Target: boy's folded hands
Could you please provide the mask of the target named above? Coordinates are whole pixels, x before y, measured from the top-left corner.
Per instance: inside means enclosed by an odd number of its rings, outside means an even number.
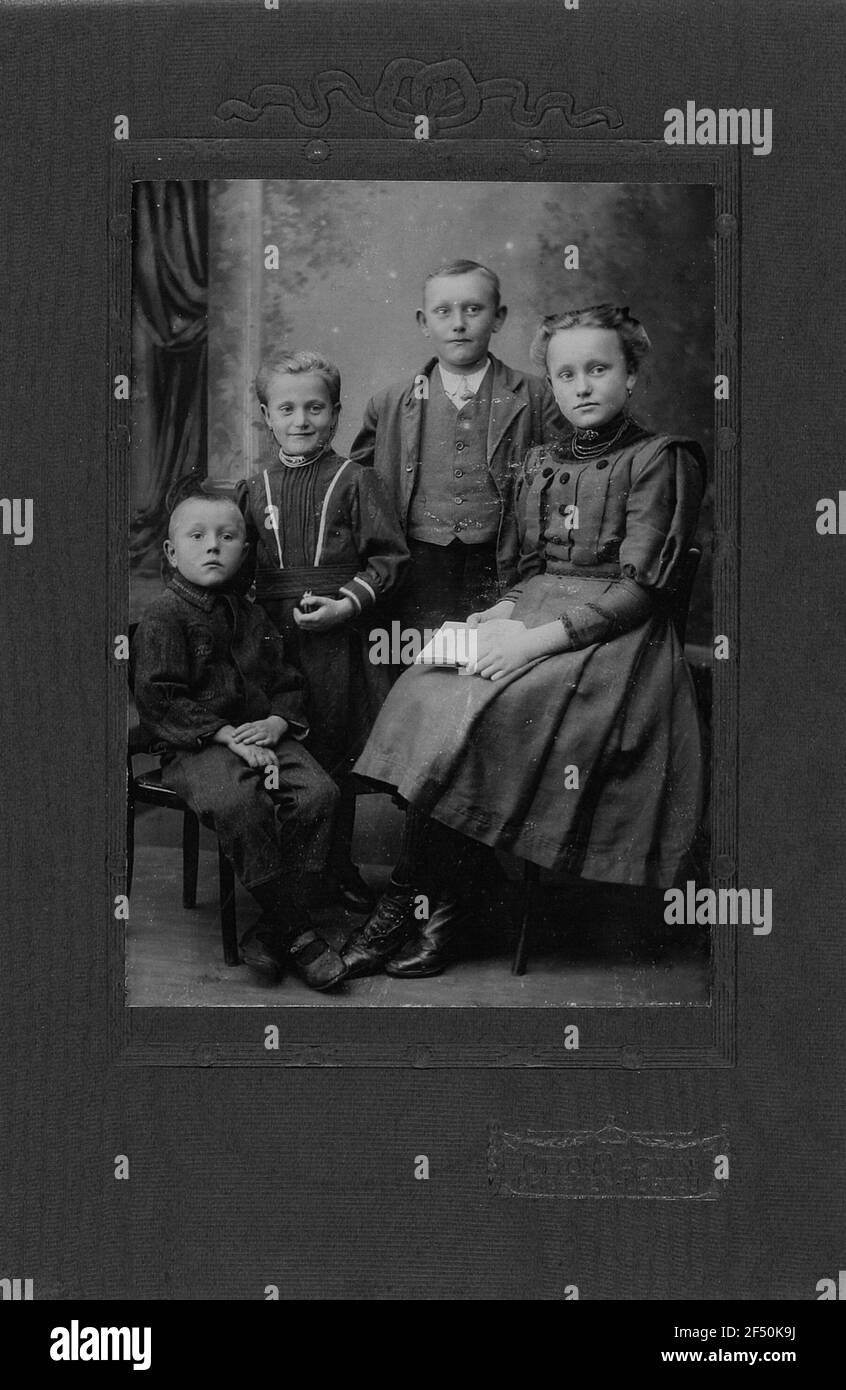
[[[273,715],[265,719],[248,722],[237,727],[231,726],[222,726],[214,736],[214,742],[221,743],[242,759],[248,766],[261,769],[270,766],[278,765],[278,758],[270,745],[278,742],[288,730],[288,722],[279,716]]]
[[[278,759],[275,752],[269,748],[246,744],[238,743],[233,740],[228,746],[249,766],[261,769],[271,766],[278,766]]]
[[[249,744],[266,747],[274,745],[287,733],[288,723],[283,717],[272,715],[266,718],[248,722],[234,728],[231,737],[237,744]]]

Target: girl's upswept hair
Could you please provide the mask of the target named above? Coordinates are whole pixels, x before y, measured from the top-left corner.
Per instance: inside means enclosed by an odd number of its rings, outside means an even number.
[[[618,306],[608,303],[596,305],[546,316],[537,329],[530,348],[530,360],[542,372],[546,373],[548,346],[551,339],[558,332],[577,327],[613,328],[618,334],[629,371],[636,372],[642,360],[651,349],[650,340],[640,321],[630,315],[628,306]]]
[[[273,377],[283,374],[313,373],[321,376],[326,383],[332,405],[340,405],[341,383],[340,371],[335,364],[319,353],[309,350],[288,351],[283,349],[264,358],[255,379],[255,390],[261,404],[267,405],[270,383]]]

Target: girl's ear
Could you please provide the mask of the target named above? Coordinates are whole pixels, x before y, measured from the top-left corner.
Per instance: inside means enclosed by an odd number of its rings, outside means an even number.
[[[268,411],[266,406],[264,403],[260,403],[260,410],[264,421],[268,428],[271,428],[271,425]]]
[[[637,382],[637,373],[633,371],[630,371],[626,379],[627,396],[631,397],[635,386]]]

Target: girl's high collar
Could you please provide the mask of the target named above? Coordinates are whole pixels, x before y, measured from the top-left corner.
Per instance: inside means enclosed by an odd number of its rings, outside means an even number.
[[[568,450],[574,458],[587,458],[597,456],[612,448],[619,448],[648,433],[636,420],[623,411],[597,429],[574,429],[567,441]]]
[[[303,468],[317,463],[326,457],[331,451],[331,446],[328,442],[323,448],[313,455],[305,456],[289,456],[280,448],[278,452],[279,462],[288,468],[293,469]]]

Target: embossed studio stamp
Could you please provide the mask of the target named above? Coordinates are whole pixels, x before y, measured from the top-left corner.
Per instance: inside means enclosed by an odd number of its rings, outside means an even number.
[[[611,1121],[599,1130],[545,1131],[505,1131],[497,1122],[490,1125],[488,1153],[488,1182],[495,1195],[535,1198],[616,1198],[715,1201],[728,1174],[727,1141],[724,1134],[697,1136],[693,1132],[627,1131]]]

